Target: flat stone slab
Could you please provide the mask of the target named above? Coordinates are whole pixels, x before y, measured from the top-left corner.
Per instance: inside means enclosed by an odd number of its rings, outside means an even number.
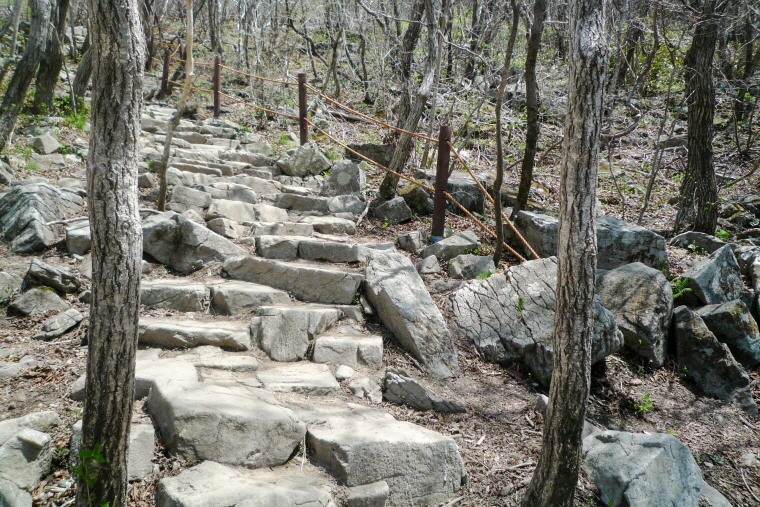
[[[212,461],[206,461],[175,476],[160,479],[156,491],[156,507],[198,506],[281,507],[329,507],[334,505],[325,479],[316,475],[287,470],[268,471],[264,474],[242,472]]]
[[[34,339],[50,340],[61,336],[77,325],[83,320],[83,316],[75,309],[70,309],[62,313],[45,322],[42,327],[39,333],[34,336]]]
[[[364,278],[361,274],[344,271],[333,268],[329,269],[307,264],[281,262],[273,260],[256,258],[248,256],[229,258],[223,265],[224,271],[232,278],[266,285],[288,291],[301,301],[329,304],[352,304],[360,283]]]
[[[39,288],[35,288],[28,291],[16,299],[9,305],[9,309],[25,316],[33,316],[43,314],[50,311],[57,311],[59,312],[68,310],[71,307],[53,291]]]
[[[310,224],[306,223],[284,222],[255,222],[250,224],[251,230],[250,234],[253,236],[268,235],[273,235],[282,236],[286,235],[303,236],[311,236],[314,231],[314,227]]]
[[[251,334],[255,339],[255,343],[275,361],[297,361],[304,358],[308,350],[310,344],[316,336],[324,332],[338,321],[344,313],[339,309],[315,305],[304,306],[270,306],[260,307],[256,316],[251,321]]]
[[[197,368],[205,368],[234,371],[239,372],[254,371],[258,369],[258,361],[254,356],[234,354],[225,352],[221,348],[213,346],[199,346],[184,354],[174,357],[175,360],[185,361],[191,364]]]
[[[284,291],[267,286],[248,282],[221,279],[210,283],[212,307],[220,314],[227,315],[235,315],[255,312],[259,307],[269,305],[286,304],[290,302],[290,296]]]
[[[185,312],[205,311],[208,298],[206,285],[198,282],[172,279],[156,279],[158,280],[142,281],[140,289],[140,301],[142,305],[158,308],[170,309]]]
[[[354,367],[366,367],[378,370],[382,365],[383,345],[382,337],[378,335],[366,335],[331,333],[319,336],[314,343],[313,361],[319,363],[336,364]]]
[[[308,423],[307,443],[317,459],[334,472],[345,485],[352,487],[385,480],[389,487],[388,505],[399,507],[433,504],[459,490],[466,476],[462,460],[454,439],[411,423],[398,421],[384,411],[353,404],[330,404],[326,403],[297,409],[299,415]]]
[[[140,318],[138,333],[138,339],[140,343],[148,344],[163,347],[193,347],[199,345],[212,345],[229,348],[235,350],[250,350],[250,337],[247,324],[242,322],[226,321],[206,321]]]
[[[299,220],[298,223],[309,224],[313,226],[314,231],[325,234],[339,234],[352,235],[356,233],[356,227],[354,221],[342,218],[325,216],[321,217],[309,216]]]
[[[210,460],[228,464],[256,468],[280,465],[285,463],[305,436],[305,426],[293,411],[279,404],[272,393],[258,389],[182,381],[170,381],[158,384],[152,391],[147,403],[147,408],[160,430],[163,442],[170,452],[191,460]]]
[[[270,367],[257,372],[257,377],[267,390],[275,392],[295,392],[304,394],[325,395],[339,389],[339,384],[326,365],[307,362],[300,362]]]
[[[127,461],[128,481],[134,481],[141,480],[153,472],[153,465],[152,461],[155,450],[155,431],[152,423],[133,423],[130,428],[128,462]],[[70,462],[72,466],[78,466],[79,462],[78,453],[81,449],[82,427],[82,420],[80,420],[73,425],[70,443]]]

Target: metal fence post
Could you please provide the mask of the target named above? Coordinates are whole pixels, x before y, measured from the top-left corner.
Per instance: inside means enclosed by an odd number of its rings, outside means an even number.
[[[298,79],[299,114],[300,145],[305,145],[308,141],[307,105],[306,85],[307,78],[305,73],[299,73],[297,77]]]
[[[444,192],[446,189],[449,175],[450,155],[450,149],[448,143],[451,139],[452,129],[450,126],[441,126],[439,132],[436,174],[432,228],[430,241],[434,243],[443,239],[444,233],[446,206],[446,199]]]
[[[216,55],[214,63],[214,70],[213,85],[214,97],[213,114],[214,118],[219,118],[221,113],[220,97],[221,85],[221,60],[219,55]]]

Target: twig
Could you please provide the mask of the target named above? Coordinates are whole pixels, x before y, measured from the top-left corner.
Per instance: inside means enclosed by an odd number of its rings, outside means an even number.
[[[458,503],[465,498],[464,496],[460,496],[453,499],[443,506],[444,507],[452,507]]]
[[[758,430],[755,426],[745,419],[742,415],[738,415],[739,420],[751,429],[755,430],[753,431],[758,431]]]
[[[760,499],[756,496],[754,492],[749,486],[744,475],[743,468],[739,467],[741,468],[739,468],[742,479],[747,489],[755,500],[759,503],[760,503]]]

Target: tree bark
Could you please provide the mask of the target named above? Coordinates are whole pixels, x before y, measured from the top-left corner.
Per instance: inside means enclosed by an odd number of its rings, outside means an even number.
[[[209,26],[210,43],[212,51],[222,56],[223,52],[221,24],[221,7],[219,4],[219,0],[208,0]]]
[[[77,105],[83,103],[82,99],[86,92],[92,72],[92,46],[90,46],[84,53],[77,69],[73,85],[73,92],[77,99],[76,98]]]
[[[604,0],[571,0],[568,5],[570,42],[568,67],[569,81],[568,107],[564,131],[559,210],[558,258],[553,368],[548,406],[546,412],[541,451],[534,475],[523,500],[522,507],[571,507],[578,478],[581,452],[581,435],[590,385],[591,346],[594,329],[593,320],[596,265],[597,261],[594,209],[596,197],[598,155],[601,131],[605,74],[608,67],[608,43],[604,28]]]
[[[533,21],[527,46],[525,68],[527,128],[526,133],[525,150],[521,168],[521,175],[516,202],[511,215],[513,221],[520,210],[526,207],[531,186],[537,144],[540,128],[538,120],[538,99],[536,73],[536,66],[547,8],[547,0],[535,0],[533,12]]]
[[[69,0],[57,0],[52,15],[53,29],[49,33],[46,49],[40,61],[36,79],[36,91],[32,109],[37,114],[47,114],[52,112],[54,108],[54,97],[55,87],[58,82],[64,59],[62,48],[62,42],[64,38],[66,17],[69,6]]]
[[[23,55],[18,63],[11,79],[0,107],[0,151],[3,150],[15,125],[16,119],[21,109],[29,86],[38,66],[40,60],[45,50],[45,46],[51,27],[50,19],[51,13],[51,7],[50,0],[30,0],[31,14],[31,23],[30,32]]]
[[[691,221],[693,231],[714,234],[717,225],[718,211],[718,197],[714,171],[713,150],[713,122],[715,106],[715,96],[712,75],[713,59],[718,36],[717,0],[704,0],[701,12],[696,22],[693,39],[684,59],[684,67],[685,95],[687,99],[687,140],[688,160],[680,191],[679,206],[674,225],[674,231],[683,231]]]
[[[140,131],[145,43],[136,0],[114,0],[107,2],[89,0],[93,67],[93,81],[90,143],[87,164],[87,189],[90,224],[92,232],[92,301],[90,313],[86,392],[82,436],[82,450],[94,450],[97,445],[104,462],[94,463],[96,480],[91,488],[79,483],[76,500],[77,507],[109,503],[110,507],[121,507],[127,504],[127,454],[134,390],[134,376],[139,310],[142,246],[142,233],[139,213],[137,183],[137,155]]]

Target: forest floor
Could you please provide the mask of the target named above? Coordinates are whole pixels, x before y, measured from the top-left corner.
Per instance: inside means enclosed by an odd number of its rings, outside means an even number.
[[[664,368],[652,369],[640,358],[615,353],[593,369],[588,419],[599,427],[636,432],[669,432],[690,448],[707,482],[721,492],[737,507],[760,505],[760,425],[733,405],[705,395],[678,371],[672,355]],[[537,393],[547,394],[547,390],[532,381],[525,367],[515,364],[504,367],[483,362],[472,344],[455,335],[462,375],[449,381],[428,382],[437,393],[463,402],[469,411],[465,415],[418,412],[383,401],[381,407],[397,417],[455,437],[469,478],[454,500],[440,503],[447,506],[517,506],[534,470],[541,444],[542,416],[533,409]],[[86,317],[81,327],[57,341],[47,342],[31,339],[46,318],[0,318],[0,349],[15,349],[15,356],[2,358],[9,361],[28,353],[44,363],[21,376],[0,380],[0,419],[15,418],[34,411],[55,410],[65,422],[52,433],[56,449],[53,473],[42,482],[35,493],[35,505],[61,505],[71,498],[73,489],[60,486],[69,475],[67,456],[71,425],[81,417],[82,404],[69,399],[70,386],[86,369],[86,348],[81,343],[86,334],[88,307],[71,296],[68,302]],[[664,98],[654,98],[638,105],[645,112],[637,129],[604,152],[600,170],[598,196],[605,213],[634,223],[643,202],[662,114]],[[684,148],[666,149],[643,225],[656,231],[666,231],[673,223],[676,208],[668,202],[677,195],[686,159]],[[476,172],[495,169],[491,121],[483,120],[458,129],[461,134],[453,142]],[[749,171],[748,161],[737,153],[724,102],[718,101],[717,127],[715,160],[719,173],[736,178]],[[129,505],[152,505],[155,486],[160,477],[177,474],[189,464],[168,455],[159,445],[155,458],[155,473],[152,479],[133,484]],[[292,147],[281,143],[282,134],[295,127],[253,117],[251,111],[230,103],[224,116],[261,133],[277,152]],[[550,212],[556,210],[560,152],[557,148],[536,169],[534,179],[543,186],[532,196]],[[430,229],[430,218],[422,217],[405,224],[389,225],[368,216],[359,227],[358,236],[375,241],[392,241],[400,231]],[[380,142],[387,133],[382,128],[330,119],[334,134],[345,142]],[[384,365],[415,370],[414,361],[389,338],[385,340]],[[756,174],[720,192],[723,203],[746,194],[758,193],[760,175]],[[506,123],[508,131],[507,150],[515,161],[520,155],[520,112],[513,112]],[[4,243],[0,245],[3,269],[24,276],[30,257],[12,254]],[[539,144],[539,155],[559,139],[563,123],[547,117]],[[576,492],[576,506],[603,505],[584,473]],[[42,259],[52,264],[75,264],[62,242],[45,252]],[[82,177],[84,162],[53,173],[21,173],[17,177],[48,176],[54,179],[70,175]],[[673,250],[670,256],[670,272],[677,275],[695,255]],[[621,105],[610,115],[613,131],[622,130],[632,119]],[[456,231],[476,228],[463,217],[448,215],[446,225]],[[760,403],[760,367],[749,372],[755,401]],[[316,135],[317,142],[335,158],[342,158],[343,150]],[[59,138],[64,143],[87,134],[61,127]],[[448,293],[433,295],[445,316],[450,316]],[[369,189],[377,189],[382,174],[374,168],[368,172]],[[147,417],[141,402],[135,403],[134,420]],[[675,120],[674,133],[684,136],[685,121]],[[505,175],[508,183],[517,184],[518,169]],[[408,166],[419,166],[421,146]],[[209,114],[205,108],[200,108],[200,117]],[[144,201],[141,206],[152,207],[154,202]],[[446,278],[446,274],[425,276]]]

